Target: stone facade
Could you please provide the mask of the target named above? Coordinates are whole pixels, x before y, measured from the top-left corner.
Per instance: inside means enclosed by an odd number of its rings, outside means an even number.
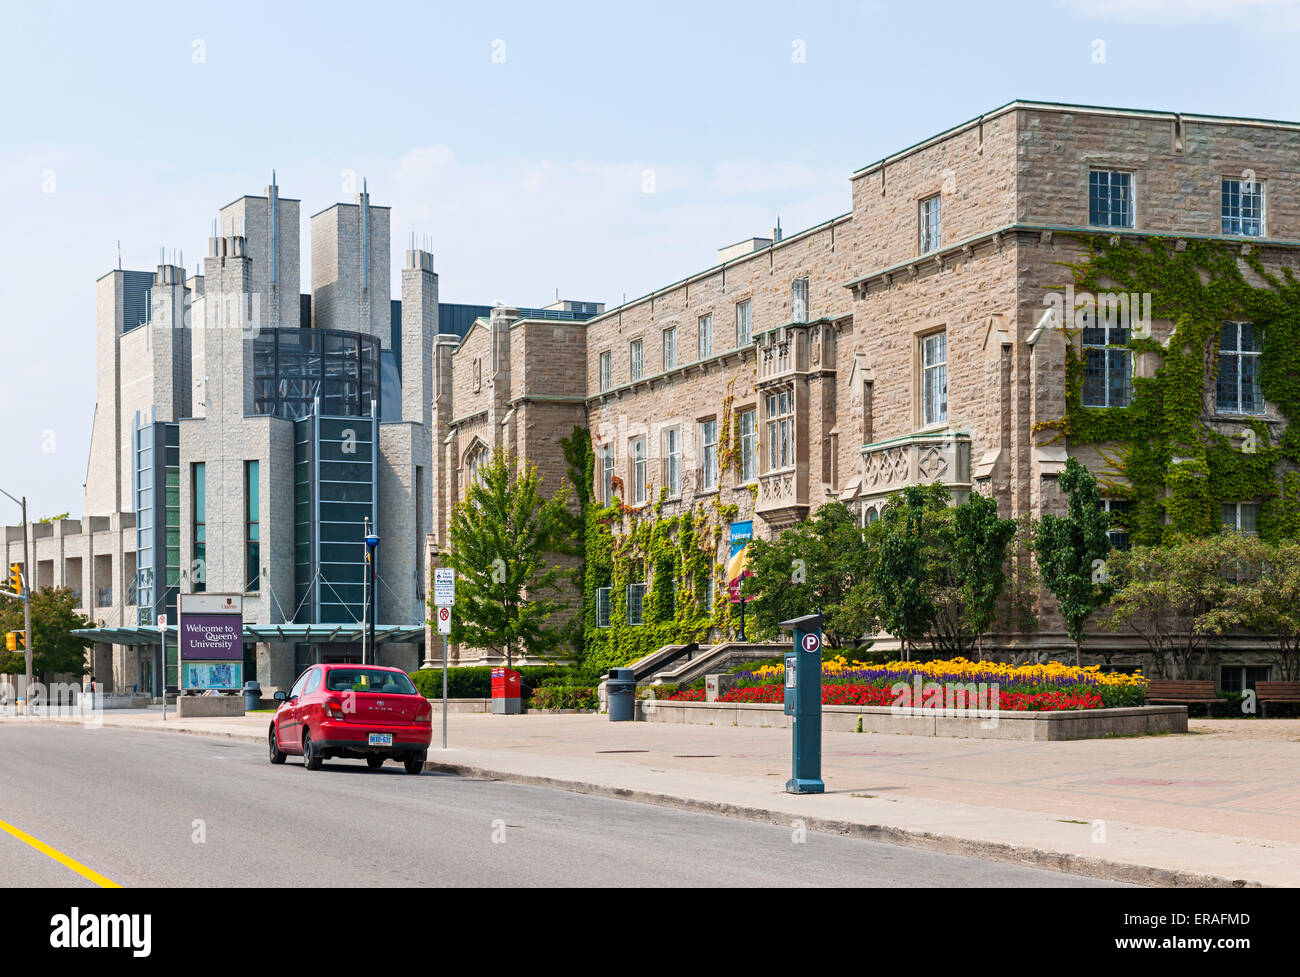
[[[597,456],[596,494],[603,490],[600,453],[612,450],[625,504],[651,505],[668,479],[665,432],[680,432],[682,486],[664,502],[665,515],[711,499],[737,506],[737,520],[754,519],[755,534],[768,538],[831,499],[841,499],[869,521],[890,494],[908,484],[942,480],[959,499],[972,490],[990,494],[1005,517],[1038,517],[1065,507],[1056,481],[1069,451],[1096,468],[1101,463],[1095,448],[1047,444],[1034,425],[1064,415],[1065,334],[1041,327],[1047,299],[1073,280],[1063,264],[1080,257],[1069,232],[1089,233],[1089,172],[1095,168],[1130,173],[1135,201],[1133,226],[1104,233],[1220,238],[1221,179],[1249,177],[1266,183],[1266,232],[1250,241],[1270,268],[1300,266],[1300,125],[1015,101],[851,174],[851,212],[794,235],[756,238],[724,250],[720,264],[599,315],[584,325],[585,344],[562,358],[541,354],[531,324],[482,323],[454,352],[448,347],[440,416],[449,418],[441,499],[445,506],[462,492],[464,461],[473,445],[511,449],[544,467],[562,471],[557,436],[569,433],[570,414],[552,405],[553,425],[535,437],[517,430],[528,382],[574,404],[582,397]],[[728,397],[735,415],[755,410],[756,443],[749,459],[706,485],[706,423],[721,420]],[[1050,600],[1043,600],[1038,632],[992,636],[992,647],[1018,655],[1073,655]],[[941,333],[946,347],[946,413],[925,417],[924,341]],[[1133,638],[1101,632],[1085,646],[1122,664],[1139,660]],[[779,444],[770,406],[786,410],[794,431],[784,456]],[[923,244],[922,208],[939,203],[938,242]],[[644,500],[639,500],[633,448],[643,437],[647,455]],[[1224,661],[1261,661],[1261,650],[1233,646]],[[737,337],[738,306],[747,305],[751,336]],[[1207,419],[1213,422],[1213,388],[1205,391]],[[1168,337],[1170,323],[1154,323],[1156,338]],[[1282,418],[1270,406],[1267,420],[1278,429]],[[1139,355],[1137,374],[1156,366]],[[711,324],[711,344],[699,336]]]

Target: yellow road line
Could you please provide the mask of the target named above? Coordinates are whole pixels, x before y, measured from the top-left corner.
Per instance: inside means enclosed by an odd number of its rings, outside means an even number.
[[[0,829],[58,862],[102,888],[121,888],[121,886],[19,829],[1,820]]]

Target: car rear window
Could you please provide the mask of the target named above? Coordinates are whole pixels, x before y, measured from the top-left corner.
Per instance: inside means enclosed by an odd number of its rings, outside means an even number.
[[[417,694],[414,685],[405,673],[369,668],[350,668],[332,669],[327,673],[326,688],[330,691],[346,691],[412,695]]]

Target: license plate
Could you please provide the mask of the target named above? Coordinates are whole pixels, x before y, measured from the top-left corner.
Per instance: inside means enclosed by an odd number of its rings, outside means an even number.
[[[370,733],[368,736],[368,746],[393,746],[393,733]]]

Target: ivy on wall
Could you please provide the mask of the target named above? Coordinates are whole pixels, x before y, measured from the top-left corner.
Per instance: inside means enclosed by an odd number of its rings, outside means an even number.
[[[580,652],[583,668],[602,671],[629,663],[665,645],[707,640],[713,632],[730,631],[732,609],[722,577],[726,569],[716,560],[725,526],[738,515],[738,506],[713,500],[668,517],[662,512],[667,490],[660,488],[656,501],[650,506],[630,510],[616,496],[607,507],[592,497],[595,464],[588,431],[578,429],[564,444],[581,509],[581,528],[584,558],[580,571],[583,600]],[[628,585],[645,582],[641,625],[628,624]],[[597,590],[609,587],[609,627],[597,627]],[[712,603],[708,599],[710,577],[714,581]]]
[[[1113,291],[1151,294],[1151,318],[1172,321],[1173,332],[1166,343],[1131,333],[1127,345],[1134,355],[1153,354],[1160,363],[1150,376],[1133,378],[1129,405],[1117,408],[1083,407],[1084,356],[1070,342],[1066,350],[1067,416],[1038,426],[1053,429],[1074,444],[1095,444],[1115,473],[1099,478],[1112,495],[1132,501],[1126,527],[1134,543],[1157,544],[1174,535],[1201,536],[1219,531],[1221,504],[1253,501],[1261,503],[1259,533],[1266,539],[1295,536],[1300,525],[1300,429],[1291,422],[1300,417],[1300,283],[1292,269],[1284,268],[1280,277],[1265,270],[1257,251],[1224,242],[1115,239],[1099,235],[1078,237],[1087,249],[1083,260],[1071,264],[1076,288],[1097,294]],[[1264,400],[1276,406],[1288,425],[1275,443],[1262,418],[1219,417],[1219,426],[1237,428],[1231,437],[1208,424],[1204,391],[1215,389],[1219,336],[1224,321],[1251,321],[1262,333],[1260,380]],[[1263,284],[1252,284],[1242,271],[1242,260]]]

